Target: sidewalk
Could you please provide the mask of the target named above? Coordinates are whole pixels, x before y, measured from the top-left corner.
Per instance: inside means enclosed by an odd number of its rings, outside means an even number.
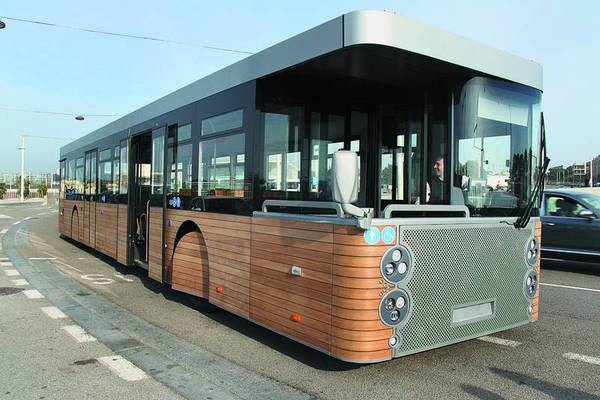
[[[20,199],[0,199],[0,205],[25,204],[26,202],[27,204],[36,203],[43,203],[45,204],[47,200],[44,198],[30,198],[32,199],[27,199],[23,202],[20,201]]]

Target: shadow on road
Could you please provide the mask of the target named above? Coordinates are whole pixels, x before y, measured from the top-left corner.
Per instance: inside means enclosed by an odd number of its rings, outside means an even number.
[[[572,388],[557,385],[541,379],[517,372],[492,367],[488,369],[493,373],[497,375],[521,385],[526,385],[558,400],[570,399],[585,400],[600,400],[598,396],[584,392],[580,390]],[[494,399],[494,397],[479,397],[483,399]]]
[[[171,289],[167,284],[162,284],[149,278],[145,269],[124,266],[113,259],[85,245],[66,237],[62,238],[80,249],[110,265],[118,272],[124,276],[131,275],[137,276],[145,287],[155,293],[161,293],[165,299],[183,304],[197,311],[205,316],[246,336],[315,369],[327,371],[345,371],[360,368],[361,364],[348,363],[334,358],[265,328],[212,305],[205,299],[197,297]]]
[[[570,261],[553,259],[549,259],[543,258],[541,262],[541,268],[544,269],[557,270],[569,272],[573,272],[591,275],[600,276],[600,263],[594,263],[583,261]]]

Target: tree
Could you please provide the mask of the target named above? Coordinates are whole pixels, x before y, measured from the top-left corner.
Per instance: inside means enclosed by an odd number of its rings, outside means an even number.
[[[24,182],[24,194],[23,192],[24,198],[27,198],[28,197],[30,192],[29,189],[30,183],[29,178],[25,177]],[[21,177],[19,176],[17,180],[17,184],[20,194],[21,184]]]
[[[0,182],[0,199],[3,199],[3,197],[6,191],[6,184],[4,182]]]
[[[38,186],[37,191],[40,197],[46,197],[48,190],[48,188],[46,182],[41,182]]]

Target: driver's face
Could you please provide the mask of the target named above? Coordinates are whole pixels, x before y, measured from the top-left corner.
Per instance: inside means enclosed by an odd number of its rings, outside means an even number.
[[[444,159],[442,158],[438,159],[437,159],[434,164],[433,167],[434,174],[438,177],[443,178],[444,170]]]

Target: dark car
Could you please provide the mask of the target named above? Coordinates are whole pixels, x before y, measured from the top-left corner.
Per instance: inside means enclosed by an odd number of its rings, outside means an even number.
[[[569,191],[550,191],[544,191],[541,211],[542,229],[542,257],[546,258],[596,262],[600,262],[600,196],[588,193]]]

